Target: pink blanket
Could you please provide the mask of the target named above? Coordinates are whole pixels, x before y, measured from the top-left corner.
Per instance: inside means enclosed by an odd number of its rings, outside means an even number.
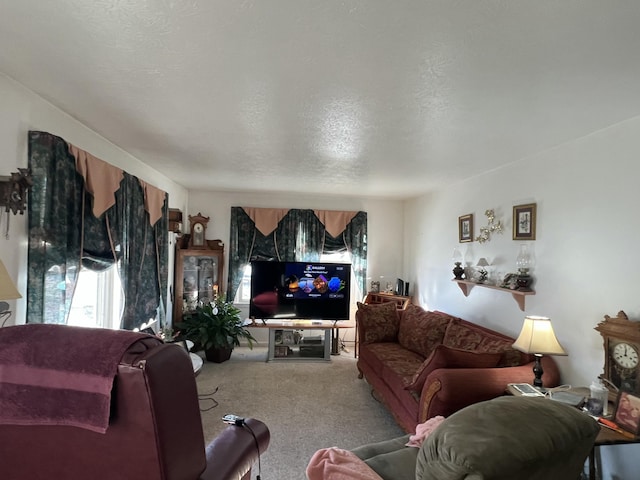
[[[129,346],[142,339],[154,339],[148,335],[121,330],[112,330],[43,324],[31,324],[0,328],[0,424],[19,425],[66,425],[78,427],[105,434],[108,425],[113,381],[121,358]]]
[[[381,480],[383,479],[363,461],[352,452],[334,447],[317,450],[312,457],[307,467],[306,472],[308,480]]]
[[[442,416],[437,416],[429,419],[425,422],[417,425],[415,434],[410,436],[409,441],[406,446],[419,448],[427,437],[446,419]]]

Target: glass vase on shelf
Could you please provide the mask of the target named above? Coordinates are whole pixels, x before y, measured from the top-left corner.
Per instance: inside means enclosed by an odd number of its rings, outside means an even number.
[[[522,244],[516,260],[516,265],[518,272],[516,282],[519,291],[531,291],[531,286],[533,279],[530,274],[530,271],[533,267],[534,262],[533,257],[529,249],[529,244]]]

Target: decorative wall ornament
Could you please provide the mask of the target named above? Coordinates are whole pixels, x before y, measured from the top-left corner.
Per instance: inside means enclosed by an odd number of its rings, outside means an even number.
[[[480,233],[476,240],[480,243],[484,243],[490,241],[492,233],[502,233],[502,225],[500,221],[495,222],[495,214],[493,209],[489,209],[484,212],[488,219],[488,225],[480,228]]]
[[[24,215],[27,205],[27,191],[32,186],[33,182],[29,169],[19,168],[19,172],[14,172],[9,176],[0,176],[0,207],[5,207],[7,212],[11,211],[14,215],[19,213]]]

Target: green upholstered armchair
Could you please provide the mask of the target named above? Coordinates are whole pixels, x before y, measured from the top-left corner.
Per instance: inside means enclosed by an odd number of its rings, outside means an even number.
[[[427,437],[420,448],[405,447],[409,436],[357,448],[351,451],[362,459],[384,480],[562,480],[579,478],[599,430],[597,423],[589,416],[572,407],[548,399],[505,396],[472,405],[451,415]]]

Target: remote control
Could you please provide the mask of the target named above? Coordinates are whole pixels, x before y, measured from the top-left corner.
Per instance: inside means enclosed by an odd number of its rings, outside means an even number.
[[[228,414],[222,417],[223,422],[229,424],[233,425],[237,425],[239,426],[243,424],[244,420],[244,418],[233,414]]]
[[[516,390],[523,396],[545,396],[542,392],[529,384],[519,383],[512,383],[508,385]]]

